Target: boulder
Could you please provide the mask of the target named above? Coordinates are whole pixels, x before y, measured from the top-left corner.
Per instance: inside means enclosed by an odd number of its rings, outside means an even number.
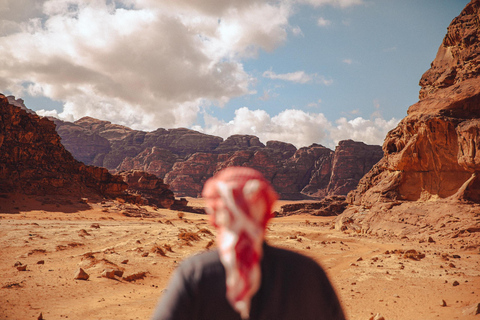
[[[101,275],[102,277],[111,279],[115,279],[115,270],[111,269],[107,269],[103,270],[103,271]]]
[[[81,268],[80,268],[78,269],[77,269],[74,275],[74,279],[77,280],[87,280],[89,279],[89,275]]]

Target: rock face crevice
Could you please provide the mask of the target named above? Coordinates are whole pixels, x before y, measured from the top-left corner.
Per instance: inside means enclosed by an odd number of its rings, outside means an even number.
[[[398,200],[406,200],[410,201],[451,198],[480,202],[480,182],[477,174],[480,169],[479,140],[480,116],[480,23],[478,18],[480,11],[480,1],[476,0],[470,2],[458,17],[453,20],[433,62],[430,69],[421,78],[420,101],[408,108],[408,116],[400,122],[397,127],[388,133],[383,146],[384,156],[360,181],[358,187],[347,196],[348,201],[353,204],[369,207],[379,202],[390,202]]]

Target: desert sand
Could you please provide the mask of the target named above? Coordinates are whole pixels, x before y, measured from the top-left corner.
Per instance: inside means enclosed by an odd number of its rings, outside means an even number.
[[[89,199],[30,198],[20,196],[0,206],[0,319],[38,319],[41,313],[43,319],[149,319],[175,268],[186,257],[215,247],[215,230],[209,225],[207,216],[190,213],[180,214],[176,211],[129,205],[110,200],[100,201]],[[298,215],[272,219],[268,227],[267,240],[272,245],[296,251],[311,257],[324,267],[338,294],[348,319],[355,320],[367,320],[380,313],[386,320],[401,319],[480,319],[473,311],[480,301],[480,254],[478,245],[464,245],[459,238],[431,239],[433,242],[394,237],[363,235],[332,230],[334,217],[319,217]],[[106,278],[101,275],[106,268],[124,272],[122,277]],[[74,280],[74,274],[81,267],[89,276],[89,280]],[[189,199],[191,206],[203,206],[202,199]],[[128,217],[122,214],[126,211],[141,213],[139,217]],[[125,279],[132,274],[139,278],[130,282]],[[19,271],[17,267],[26,266],[26,271]]]

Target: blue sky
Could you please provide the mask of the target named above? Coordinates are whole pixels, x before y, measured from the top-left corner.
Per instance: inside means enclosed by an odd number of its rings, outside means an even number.
[[[418,100],[418,82],[433,60],[452,19],[458,15],[468,2],[457,0],[285,0],[269,2],[258,0],[227,1],[215,0],[196,1],[110,0],[4,0],[0,4],[0,62],[0,92],[24,99],[27,106],[41,115],[51,115],[71,121],[87,115],[143,130],[159,128],[186,127],[227,138],[230,134],[255,134],[263,141],[278,140],[294,143],[297,147],[318,143],[333,148],[339,140],[352,139],[372,144],[382,144],[384,136],[404,117],[409,106]]]

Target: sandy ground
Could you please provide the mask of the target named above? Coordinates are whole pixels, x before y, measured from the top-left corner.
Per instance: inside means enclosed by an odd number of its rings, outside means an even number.
[[[186,257],[205,250],[215,238],[213,229],[209,224],[206,216],[186,213],[181,219],[176,211],[143,207],[144,217],[127,217],[123,215],[125,206],[113,201],[83,203],[75,199],[67,201],[58,199],[30,199],[19,197],[0,201],[0,319],[37,319],[41,313],[44,319],[148,319],[177,265]],[[268,228],[267,240],[270,244],[299,252],[313,258],[325,268],[340,298],[348,319],[366,320],[379,313],[387,320],[400,319],[480,319],[480,315],[474,315],[472,310],[480,301],[480,252],[478,246],[463,246],[460,238],[420,242],[407,239],[364,236],[331,230],[332,217],[293,216],[273,219]],[[124,271],[124,276],[111,279],[100,276],[104,270],[110,268]],[[88,280],[74,280],[75,271],[81,267],[90,275]],[[406,257],[405,252],[412,249],[426,257],[416,260]],[[145,278],[128,282],[123,278],[144,271]],[[185,232],[198,235],[198,240],[185,240],[180,237]],[[19,271],[14,265],[18,262],[27,266],[25,271]],[[202,200],[189,199],[192,206],[203,205]],[[163,256],[157,248],[163,249]]]

